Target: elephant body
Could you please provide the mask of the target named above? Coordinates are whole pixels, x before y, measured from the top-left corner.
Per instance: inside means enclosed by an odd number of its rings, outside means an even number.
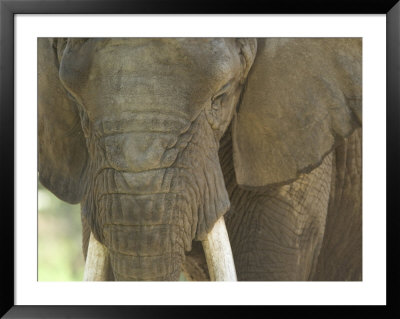
[[[39,177],[42,183],[60,198],[71,203],[82,203],[83,249],[86,258],[90,234],[106,248],[110,255],[111,280],[178,280],[182,267],[189,279],[207,281],[210,277],[200,242],[205,241],[217,221],[224,216],[239,280],[361,280],[361,39],[235,39],[231,38],[131,39],[72,39],[38,39],[39,115]]]
[[[258,192],[241,189],[236,182],[232,160],[230,134],[228,131],[221,144],[220,157],[226,183],[231,200],[231,207],[225,217],[233,251],[238,280],[257,281],[362,281],[362,250],[361,163],[361,129],[357,129],[353,134],[343,140],[340,146],[326,156],[321,165],[307,174],[303,174],[296,180],[289,184],[273,186]],[[209,280],[205,258],[201,246],[195,245],[186,258],[185,266],[186,276],[192,280],[203,281]]]

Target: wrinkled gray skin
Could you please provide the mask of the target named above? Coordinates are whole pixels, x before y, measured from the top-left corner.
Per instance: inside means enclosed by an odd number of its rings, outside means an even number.
[[[225,217],[239,280],[361,280],[361,39],[302,39],[166,38],[38,39],[39,119],[39,174],[41,182],[61,199],[82,205],[83,245],[85,256],[90,232],[109,249],[114,280],[177,280],[182,269],[191,280],[209,280],[200,242],[221,216]]]

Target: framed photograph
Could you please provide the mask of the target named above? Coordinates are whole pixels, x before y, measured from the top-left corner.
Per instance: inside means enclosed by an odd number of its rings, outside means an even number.
[[[344,316],[364,312],[386,318],[400,312],[396,303],[397,263],[394,259],[398,239],[394,180],[398,177],[399,95],[400,4],[396,0],[383,2],[365,1],[334,2],[294,1],[226,6],[206,2],[191,4],[178,1],[1,1],[1,126],[3,196],[4,208],[2,302],[1,314],[6,318],[89,318],[162,317],[176,314],[209,313],[207,306],[242,306],[233,310],[244,315],[256,308],[266,313],[307,314],[311,305],[318,311],[331,311]],[[49,206],[56,199],[81,205],[72,208],[61,203]],[[61,236],[73,238],[74,242],[60,243]],[[227,308],[213,307],[216,314]]]

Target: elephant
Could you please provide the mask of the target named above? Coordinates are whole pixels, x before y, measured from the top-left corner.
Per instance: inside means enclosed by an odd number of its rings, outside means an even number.
[[[41,183],[63,201],[81,204],[83,254],[86,261],[85,280],[142,281],[177,281],[182,271],[189,280],[290,281],[360,281],[362,275],[362,38],[38,38],[38,175]]]

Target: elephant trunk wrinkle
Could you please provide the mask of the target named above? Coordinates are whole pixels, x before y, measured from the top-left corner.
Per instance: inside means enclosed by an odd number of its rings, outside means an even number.
[[[163,193],[174,192],[178,191],[171,189],[172,178],[178,173],[178,170],[173,168],[165,168],[149,170],[141,172],[119,171],[109,168],[104,168],[99,170],[96,176],[96,181],[99,188],[97,192],[98,194],[98,198],[104,195],[118,193],[124,194],[141,195]]]
[[[111,259],[111,264],[113,269],[114,277],[119,281],[178,281],[184,256],[182,254],[176,253],[166,254],[158,256],[150,256],[146,257],[140,256],[128,256],[113,252],[110,253]]]
[[[169,224],[145,225],[134,226],[112,225],[105,225],[104,229],[105,243],[109,250],[111,259],[111,264],[116,280],[177,280],[179,276],[181,265],[184,259],[184,248],[181,236],[181,229],[182,225]]]
[[[123,134],[131,132],[157,133],[164,133],[181,134],[187,132],[192,122],[178,114],[162,112],[140,112],[132,111],[130,112],[124,112],[116,114],[114,118],[110,118],[98,120],[94,123],[94,128],[98,135],[102,137],[118,134]]]
[[[173,168],[136,173],[128,172],[119,172],[115,170],[103,170],[104,178],[100,177],[96,180],[101,183],[96,188],[97,192],[100,187],[106,193],[96,192],[99,221],[101,226],[104,243],[110,251],[111,263],[116,280],[178,280],[185,250],[190,250],[193,236],[192,228],[193,212],[195,205],[185,193],[180,176],[185,175],[185,181],[194,178],[181,169]],[[118,193],[111,192],[116,189]],[[125,194],[121,191],[130,192]],[[141,193],[132,193],[132,191]]]
[[[98,145],[109,166],[119,171],[142,172],[172,167],[175,163],[181,152],[185,149],[192,138],[191,134],[185,134],[186,130],[190,127],[190,123],[183,129],[184,133],[179,127],[176,131],[156,131],[150,127],[143,130],[137,130],[136,126],[134,130],[123,130],[117,133],[101,136],[96,139]]]

